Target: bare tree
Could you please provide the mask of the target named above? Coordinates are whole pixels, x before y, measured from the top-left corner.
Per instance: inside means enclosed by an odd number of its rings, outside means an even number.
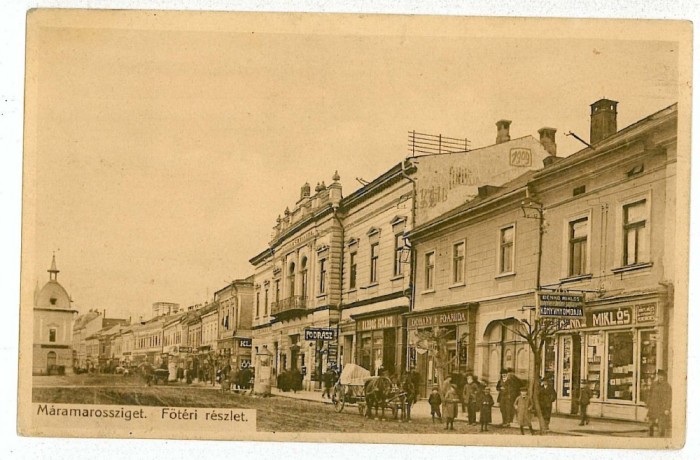
[[[416,347],[427,350],[428,354],[433,358],[434,367],[440,387],[440,393],[444,396],[447,390],[445,384],[450,364],[455,361],[457,357],[450,358],[447,345],[449,335],[451,331],[447,328],[435,327],[416,331],[417,339]]]
[[[515,327],[511,327],[513,323],[505,320],[501,322],[502,325],[527,342],[530,348],[533,359],[533,366],[531,366],[531,375],[528,386],[528,394],[534,405],[539,424],[540,434],[546,433],[546,426],[542,412],[539,397],[539,392],[540,386],[538,381],[542,368],[542,364],[543,351],[548,340],[551,339],[558,328],[557,320],[541,318],[530,319],[516,319]]]

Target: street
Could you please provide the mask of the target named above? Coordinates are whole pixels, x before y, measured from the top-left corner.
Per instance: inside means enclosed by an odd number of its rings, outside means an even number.
[[[360,415],[356,406],[349,405],[340,413],[336,412],[333,405],[323,402],[318,394],[313,392],[287,393],[276,393],[269,397],[257,397],[231,392],[223,393],[216,387],[205,383],[189,385],[178,383],[163,385],[146,386],[140,376],[100,375],[83,374],[72,376],[34,377],[33,402],[75,404],[140,405],[145,406],[241,408],[257,410],[257,425],[259,431],[280,432],[392,433],[445,434],[444,424],[439,422],[434,423],[424,410],[427,403],[420,401],[415,407],[412,423],[402,423],[392,418],[391,411],[387,410],[385,420],[368,419]],[[641,424],[607,421],[593,424],[579,430],[576,419],[557,417],[552,422],[553,430],[546,436],[569,435],[584,436],[588,435],[645,436],[645,427]],[[506,428],[495,425],[490,426],[488,433],[481,433],[478,426],[471,426],[459,417],[453,433],[486,436],[519,434],[519,429],[515,425]],[[499,409],[493,408],[494,422],[500,421]]]

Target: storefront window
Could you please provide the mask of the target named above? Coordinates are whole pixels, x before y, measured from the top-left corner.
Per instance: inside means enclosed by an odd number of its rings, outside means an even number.
[[[587,337],[586,360],[587,370],[586,379],[588,383],[593,385],[593,398],[600,398],[601,382],[602,356],[603,352],[603,335],[599,333],[594,334],[589,334]]]
[[[572,339],[569,335],[562,338],[562,397],[571,397],[572,383]]]
[[[640,400],[647,404],[649,391],[655,375],[657,367],[656,359],[657,353],[657,333],[654,331],[643,331],[639,334],[641,339],[640,356]]]
[[[608,334],[608,366],[607,399],[627,400],[632,402],[633,398],[634,378],[633,352],[633,332],[615,332]]]
[[[548,380],[552,381],[554,380],[556,360],[555,347],[555,342],[553,338],[548,338],[545,343],[544,352],[544,378]]]

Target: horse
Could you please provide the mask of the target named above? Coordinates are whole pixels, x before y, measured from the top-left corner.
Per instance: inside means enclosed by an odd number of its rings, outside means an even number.
[[[401,402],[402,412],[401,417],[402,421],[411,422],[411,409],[412,405],[416,402],[416,396],[417,396],[415,387],[409,375],[403,375],[401,381]]]
[[[390,379],[386,377],[371,377],[365,381],[364,386],[366,409],[366,417],[371,418],[372,408],[375,407],[375,419],[377,419],[379,408],[383,409],[381,418],[385,419],[386,402],[392,392],[392,383]]]

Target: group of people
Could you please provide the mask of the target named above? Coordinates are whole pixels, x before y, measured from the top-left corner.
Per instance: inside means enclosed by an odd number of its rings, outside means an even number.
[[[475,375],[469,374],[463,380],[459,377],[450,377],[443,383],[443,389],[442,393],[437,386],[433,388],[428,400],[431,408],[431,416],[433,421],[445,419],[445,430],[454,430],[454,421],[458,414],[458,408],[461,403],[463,413],[468,413],[468,421],[470,425],[477,425],[477,412],[480,414],[479,421],[482,431],[488,431],[488,426],[491,422],[491,409],[494,405],[494,401],[487,386],[481,383]]]

